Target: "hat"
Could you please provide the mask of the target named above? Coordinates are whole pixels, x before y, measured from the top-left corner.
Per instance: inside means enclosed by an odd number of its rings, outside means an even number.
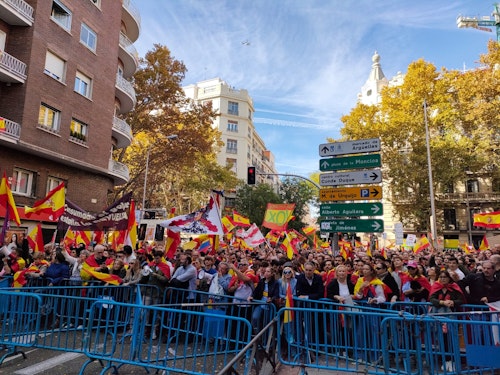
[[[418,263],[416,261],[412,260],[408,262],[407,267],[411,267],[416,269],[418,265]]]

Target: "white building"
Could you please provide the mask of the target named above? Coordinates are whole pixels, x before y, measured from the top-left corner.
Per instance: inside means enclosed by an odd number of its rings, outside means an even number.
[[[218,113],[213,125],[219,129],[224,146],[217,155],[217,162],[221,165],[231,165],[238,178],[246,182],[248,166],[255,166],[257,173],[257,183],[264,182],[274,185],[277,180],[277,176],[266,176],[266,174],[276,174],[274,156],[271,151],[267,149],[265,143],[256,131],[253,122],[254,108],[252,99],[246,89],[235,89],[219,78],[215,78],[196,83],[183,88],[186,96],[198,102],[203,103],[212,102],[212,108]]]

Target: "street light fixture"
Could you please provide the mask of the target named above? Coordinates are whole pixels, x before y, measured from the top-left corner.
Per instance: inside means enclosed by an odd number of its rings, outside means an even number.
[[[153,145],[149,145],[148,148],[146,158],[146,164],[144,182],[143,188],[142,207],[141,219],[144,219],[145,209],[146,194],[147,186],[147,181],[149,165],[150,152],[151,148],[154,144]],[[169,140],[174,140],[178,139],[178,135],[176,134],[173,134],[165,137]]]
[[[425,99],[423,103],[426,138],[427,158],[429,182],[429,190],[431,210],[431,223],[432,243],[435,250],[437,247],[437,227],[436,220],[435,201],[433,184],[432,167],[431,162],[430,141],[428,125],[427,106]]]

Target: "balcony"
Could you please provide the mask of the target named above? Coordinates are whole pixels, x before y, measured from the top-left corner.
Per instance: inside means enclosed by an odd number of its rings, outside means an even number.
[[[0,18],[6,22],[11,25],[20,26],[32,26],[34,19],[33,15],[34,9],[27,3],[23,0],[0,0]]]
[[[5,141],[11,143],[16,143],[18,142],[20,138],[21,128],[20,124],[17,123],[12,121],[5,118],[0,117],[0,121],[5,121],[5,130],[0,130],[0,141]]]
[[[141,23],[140,13],[139,12],[132,3],[131,0],[122,0],[122,20],[124,24],[127,31],[127,36],[133,43],[137,40],[139,36]]]
[[[127,122],[117,117],[114,117],[112,131],[113,137],[115,137],[117,141],[116,148],[123,148],[129,146],[133,138],[131,127],[129,126]]]
[[[27,65],[4,51],[0,51],[0,82],[17,83],[24,83],[27,77],[26,74]]]
[[[136,98],[135,91],[132,84],[124,78],[121,75],[117,74],[115,88],[116,86],[115,95],[119,99],[120,103],[120,113],[126,113],[131,111],[134,107],[136,103]]]
[[[122,185],[128,182],[129,180],[129,172],[128,167],[124,164],[119,162],[112,159],[109,160],[108,170],[109,174],[114,178],[114,182],[116,186]]]
[[[136,71],[139,65],[139,58],[138,53],[136,49],[132,43],[124,33],[120,33],[119,47],[119,57],[123,64],[123,75],[126,77],[131,77]]]
[[[475,193],[469,192],[471,193],[452,193],[436,194],[436,198],[439,202],[456,203],[463,203],[468,201],[470,205],[471,204],[482,203],[496,202],[500,202],[500,192],[495,192]]]

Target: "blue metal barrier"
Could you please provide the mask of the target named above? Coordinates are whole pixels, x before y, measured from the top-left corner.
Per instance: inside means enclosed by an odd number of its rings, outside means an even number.
[[[500,346],[497,346],[499,325],[492,317],[498,314],[491,314],[489,319],[485,317],[486,312],[482,312],[482,318],[473,320],[468,317],[479,315],[470,312],[460,315],[456,314],[451,318],[443,316],[409,314],[403,310],[396,311],[380,309],[376,312],[342,306],[335,307],[328,303],[320,309],[306,308],[281,309],[278,313],[280,336],[277,347],[281,362],[294,366],[376,374],[493,374],[500,369]],[[483,354],[481,361],[478,355],[481,350]],[[486,359],[483,353],[488,353]],[[288,317],[291,312],[293,318]]]

